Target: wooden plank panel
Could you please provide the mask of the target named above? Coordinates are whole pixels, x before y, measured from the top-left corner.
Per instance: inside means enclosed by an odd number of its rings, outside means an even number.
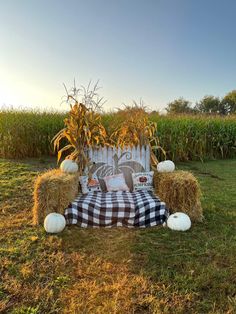
[[[102,156],[102,160],[100,161],[107,163],[107,147],[103,147],[102,150],[102,154],[101,152]]]
[[[138,171],[138,168],[142,169],[137,165],[137,163],[141,164],[145,171],[150,171],[150,151],[149,146],[141,147],[137,146],[137,147],[130,148],[132,147],[124,147],[122,150],[119,146],[119,148],[105,147],[97,149],[92,149],[92,148],[88,151],[88,155],[91,161],[96,163],[101,162],[103,162],[108,165],[114,168],[115,166],[114,155],[117,154],[118,158],[122,155],[121,154],[126,152],[130,153],[130,156],[126,155],[125,154],[119,162],[120,163],[122,163],[128,161],[136,161],[134,168],[135,168],[134,171]]]
[[[133,160],[137,160],[137,149],[138,148],[134,147],[132,149],[132,155],[131,159]]]
[[[141,163],[145,170],[146,172],[146,151],[145,146],[142,146],[141,149],[141,159],[140,163]]]
[[[150,171],[150,148],[148,144],[146,147],[146,160],[145,167],[146,171]]]
[[[114,167],[113,153],[113,149],[110,147],[108,147],[107,158],[107,164],[113,167]]]

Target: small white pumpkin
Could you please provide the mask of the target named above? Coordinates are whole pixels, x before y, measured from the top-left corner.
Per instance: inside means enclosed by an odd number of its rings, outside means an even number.
[[[184,213],[180,212],[176,212],[176,213],[170,215],[167,221],[167,225],[170,229],[178,231],[185,231],[189,229],[190,229],[191,225],[191,221],[188,215]]]
[[[68,159],[66,159],[60,164],[60,168],[62,172],[70,173],[74,173],[78,171],[78,166],[76,162]]]
[[[157,167],[157,171],[160,172],[173,172],[175,170],[175,166],[174,162],[170,160],[168,160],[158,163]]]
[[[51,213],[47,215],[44,221],[44,227],[47,233],[60,233],[64,229],[66,225],[66,221],[64,216],[58,213]]]

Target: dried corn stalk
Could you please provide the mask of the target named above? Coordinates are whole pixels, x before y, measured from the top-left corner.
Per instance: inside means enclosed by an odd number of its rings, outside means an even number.
[[[69,94],[66,88],[67,96],[66,100],[70,105],[71,109],[68,116],[64,121],[65,127],[56,134],[52,140],[54,143],[54,150],[57,150],[58,154],[58,163],[60,160],[63,153],[67,152],[67,158],[74,160],[78,163],[80,174],[88,164],[89,160],[87,154],[88,148],[107,145],[107,134],[105,129],[101,122],[101,115],[97,112],[101,110],[102,98],[99,98],[96,92],[98,88],[96,83],[95,86],[89,93],[90,82],[88,88],[84,90],[83,100],[85,101],[86,105],[85,105],[77,100],[80,89],[73,88]],[[60,149],[60,144],[63,139],[67,140],[68,144]]]
[[[157,132],[157,123],[149,121],[149,117],[145,107],[142,103],[138,105],[135,101],[133,106],[127,106],[126,105],[124,109],[120,109],[117,113],[117,118],[118,124],[115,128],[110,137],[110,141],[113,145],[122,147],[127,146],[137,146],[150,145],[151,151],[151,162],[153,166],[157,166],[158,161],[155,154],[156,149],[161,151],[165,157],[165,153],[166,154],[163,148],[159,145],[159,140],[156,134]]]

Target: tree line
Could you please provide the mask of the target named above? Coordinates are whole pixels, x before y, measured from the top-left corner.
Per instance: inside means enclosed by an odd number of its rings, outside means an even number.
[[[167,114],[195,114],[199,113],[206,114],[211,114],[228,115],[236,113],[236,90],[232,90],[232,91],[228,93],[222,98],[217,97],[210,95],[205,96],[198,102],[193,106],[191,102],[181,97],[169,103],[166,108]]]

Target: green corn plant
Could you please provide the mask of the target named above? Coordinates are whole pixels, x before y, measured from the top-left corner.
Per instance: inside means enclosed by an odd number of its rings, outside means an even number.
[[[154,140],[151,143],[152,147],[156,147],[160,146],[165,148],[166,158],[178,161],[229,158],[236,157],[236,116],[232,115],[227,117],[199,115],[177,116],[160,116],[156,114],[147,114],[148,122],[153,123],[158,126],[155,130]],[[18,158],[50,156],[55,154],[51,140],[61,129],[65,128],[64,120],[68,114],[61,112],[56,112],[29,110],[0,109],[0,158]],[[124,119],[129,119],[125,130],[120,129],[120,134],[128,143],[128,134],[131,134],[132,129],[128,125],[131,121],[127,110],[125,114],[119,111],[99,115],[100,122],[108,135],[105,142],[115,145],[119,131],[110,138],[111,134],[119,129],[121,124],[125,125]],[[165,159],[165,156],[160,149],[154,149],[155,156],[159,160]],[[70,144],[66,136],[60,143],[60,148],[63,148],[65,144]],[[70,154],[74,148],[70,150],[66,151],[62,154]],[[139,121],[138,113],[133,120]],[[131,115],[135,114],[132,110]],[[122,144],[121,138],[119,143]],[[140,120],[143,128],[142,120]]]

